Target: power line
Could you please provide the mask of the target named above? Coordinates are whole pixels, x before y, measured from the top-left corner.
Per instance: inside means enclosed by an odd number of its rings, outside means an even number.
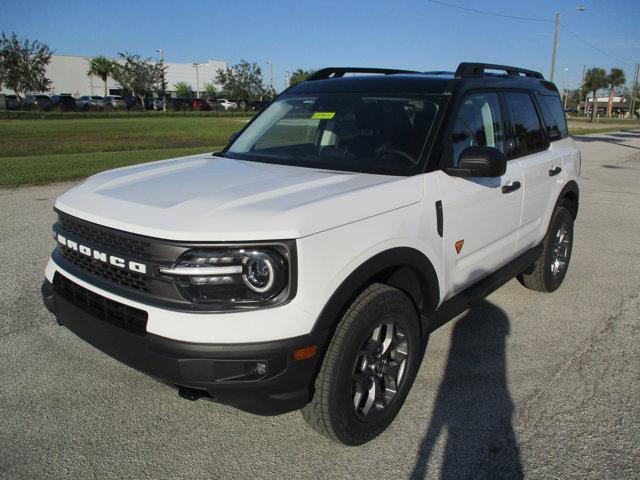
[[[473,13],[518,20],[550,23],[554,20],[539,18],[515,16],[481,10],[448,3],[438,0],[427,0],[428,2]],[[564,24],[560,24],[561,28],[588,46],[600,53],[616,61],[630,66],[631,64],[628,62],[613,56],[586,40],[578,34],[567,28]]]
[[[631,64],[628,62],[618,58],[611,55],[589,42],[579,35],[569,29],[562,23],[560,25],[563,30],[572,35],[576,38],[581,41],[588,46],[602,54],[612,59],[622,63],[630,66]]]
[[[495,12],[490,12],[471,8],[465,7],[458,5],[451,4],[437,0],[427,0],[429,2],[449,7],[471,12],[486,15],[499,17],[519,20],[528,21],[532,21],[550,23],[552,22],[552,20],[540,18],[526,17],[515,16],[503,14]]]

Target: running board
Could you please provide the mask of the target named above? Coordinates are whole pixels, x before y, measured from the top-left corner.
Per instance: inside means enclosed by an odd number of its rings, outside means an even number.
[[[432,332],[467,310],[531,266],[538,259],[542,252],[543,246],[541,244],[524,253],[507,264],[443,303],[436,311],[429,326],[429,332]]]

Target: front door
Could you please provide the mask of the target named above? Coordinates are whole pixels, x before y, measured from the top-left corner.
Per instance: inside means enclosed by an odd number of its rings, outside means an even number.
[[[503,176],[494,178],[454,177],[443,171],[436,172],[443,213],[443,259],[447,276],[444,280],[449,297],[504,265],[515,257],[517,238],[523,204],[523,175],[520,160],[507,161],[507,169]],[[477,92],[468,94],[461,103],[445,154],[449,156],[448,164],[456,166],[461,152],[468,146],[492,146],[506,154],[505,126],[497,92]]]

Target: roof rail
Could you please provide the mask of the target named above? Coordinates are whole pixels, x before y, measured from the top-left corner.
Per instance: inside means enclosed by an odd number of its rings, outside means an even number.
[[[394,74],[415,73],[420,73],[415,71],[378,68],[356,67],[328,67],[319,70],[306,79],[306,81],[322,80],[323,79],[343,77],[346,73],[366,73],[390,75]]]
[[[493,64],[483,63],[474,63],[465,62],[460,63],[455,73],[456,77],[460,78],[477,77],[481,77],[485,76],[485,70],[500,70],[505,71],[508,76],[518,76],[523,73],[527,77],[542,79],[544,79],[543,75],[539,72],[511,66]]]

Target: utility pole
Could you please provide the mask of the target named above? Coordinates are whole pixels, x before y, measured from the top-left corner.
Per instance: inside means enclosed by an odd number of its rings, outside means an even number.
[[[163,107],[163,113],[166,113],[167,109],[166,100],[166,87],[165,72],[164,68],[163,49],[159,49],[155,50],[160,54],[160,61],[162,65],[163,70],[162,75],[162,87]]]
[[[629,106],[629,110],[630,118],[634,118],[633,117],[635,113],[636,101],[636,97],[638,93],[638,86],[637,84],[639,79],[640,71],[640,64],[636,62],[634,74],[634,79],[632,84],[631,95]]]
[[[554,81],[554,72],[555,68],[556,54],[558,38],[558,32],[560,24],[560,13],[557,13],[555,19],[555,29],[552,56],[550,74],[550,81]]]

